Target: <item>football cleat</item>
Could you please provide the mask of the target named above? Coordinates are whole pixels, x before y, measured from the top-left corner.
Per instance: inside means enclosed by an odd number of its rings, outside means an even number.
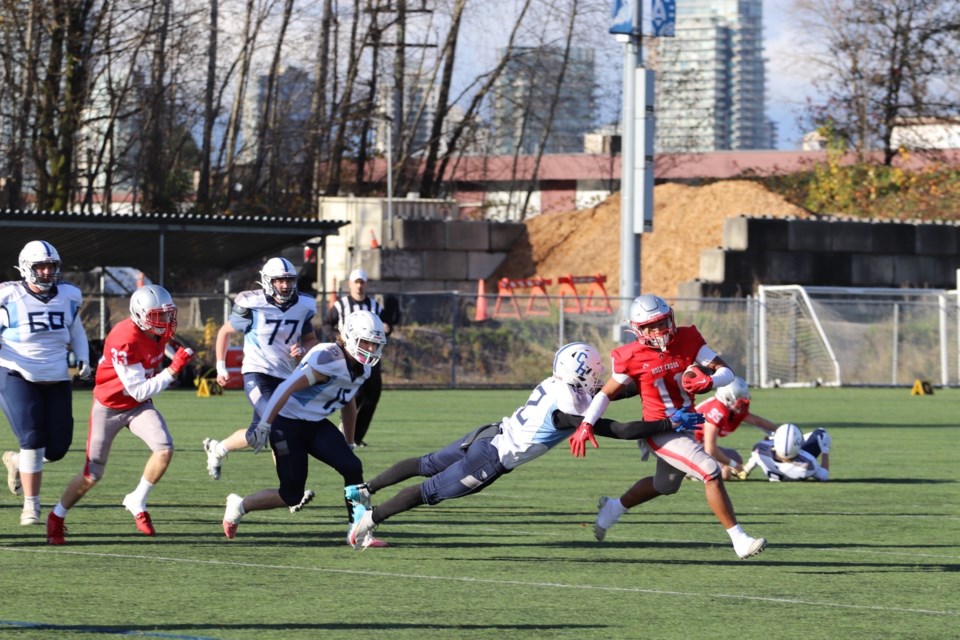
[[[222,456],[218,454],[217,449],[219,441],[206,437],[203,441],[203,446],[207,456],[207,467],[208,473],[213,479],[218,480],[221,476],[221,472],[222,460],[227,456]]]
[[[314,499],[315,495],[314,491],[308,489],[305,492],[301,500],[298,504],[289,507],[290,513],[297,513]]]
[[[40,514],[40,510],[39,508],[35,510],[31,509],[24,509],[21,514],[20,519],[20,526],[26,526],[37,525],[41,524]]]
[[[226,507],[222,524],[225,536],[229,539],[235,538],[239,523],[243,515],[242,510],[242,506],[243,498],[236,494],[229,494],[226,500]]]
[[[2,455],[2,460],[7,470],[7,481],[8,489],[15,495],[22,495],[22,488],[19,470],[18,466],[14,459],[17,454],[13,451],[7,451]]]
[[[135,515],[135,520],[136,528],[143,534],[147,536],[154,536],[156,532],[153,526],[149,513],[147,511],[143,511]]]
[[[344,486],[344,493],[345,499],[349,501],[355,505],[359,504],[369,508],[371,504],[371,494],[368,485],[364,483],[362,484]]]
[[[62,545],[66,544],[65,535],[67,531],[64,519],[55,515],[53,512],[49,512],[46,527],[47,542],[52,545]]]
[[[360,504],[355,504],[353,511],[353,523],[348,533],[347,538],[348,543],[355,549],[359,550],[365,548],[368,541],[368,535],[372,541],[372,532],[377,528],[372,519],[372,510]]]
[[[762,552],[767,547],[767,540],[764,538],[754,538],[746,537],[741,545],[735,545],[735,551],[740,559],[745,559],[756,555]]]
[[[370,548],[386,548],[390,546],[386,541],[381,540],[374,537],[371,532],[366,535],[363,542],[362,547],[363,549]]]
[[[620,516],[619,514],[613,515],[610,509],[605,508],[611,503],[612,499],[607,496],[602,496],[598,502],[598,510],[597,517],[593,526],[593,532],[597,541],[602,542],[607,532],[618,520]]]

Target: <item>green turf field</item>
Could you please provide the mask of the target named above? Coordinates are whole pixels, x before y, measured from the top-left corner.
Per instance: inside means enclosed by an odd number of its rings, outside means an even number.
[[[346,528],[340,478],[331,469],[315,462],[308,483],[318,498],[299,515],[280,510],[247,515],[234,542],[226,541],[220,527],[225,496],[277,485],[268,454],[236,453],[226,460],[221,481],[206,476],[202,437],[222,437],[248,420],[247,402],[239,392],[201,400],[189,392],[163,392],[156,401],[172,428],[178,449],[170,469],[151,497],[150,510],[159,535],[152,539],[139,535],[119,501],[135,486],[148,453],[140,441],[126,432],[116,440],[105,479],[68,515],[68,546],[49,547],[41,527],[19,527],[20,501],[0,485],[0,638],[106,638],[110,637],[279,639],[302,638],[625,638],[839,638],[845,640],[887,638],[960,638],[960,489],[957,482],[960,391],[946,389],[928,397],[911,397],[908,390],[755,390],[753,409],[769,419],[830,428],[834,443],[830,483],[767,483],[760,474],[728,487],[746,532],[767,537],[771,546],[755,559],[737,560],[726,534],[707,508],[700,484],[687,482],[676,496],[659,498],[628,513],[599,545],[590,531],[598,495],[617,495],[652,469],[633,444],[605,440],[583,460],[574,460],[563,446],[508,475],[479,495],[401,514],[377,531],[393,548],[355,551],[343,543]],[[370,477],[398,459],[424,453],[512,410],[527,394],[514,391],[386,391],[361,456]],[[68,458],[47,467],[42,494],[45,517],[70,477],[82,468],[90,391],[75,396],[76,438]],[[761,432],[746,424],[723,443],[746,452]],[[610,417],[631,417],[638,406],[629,400],[611,406]],[[0,449],[15,448],[12,432],[0,416]]]

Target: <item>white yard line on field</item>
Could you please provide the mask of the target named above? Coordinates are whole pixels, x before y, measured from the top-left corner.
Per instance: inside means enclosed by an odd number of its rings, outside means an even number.
[[[821,602],[797,599],[719,593],[715,591],[695,592],[595,585],[480,578],[465,576],[446,576],[364,570],[354,570],[259,563],[237,562],[131,554],[101,553],[46,549],[32,549],[0,546],[0,551],[8,552],[69,555],[134,560],[205,565],[246,569],[268,569],[288,572],[292,571],[414,580],[426,580],[550,589],[563,589],[625,593],[635,593],[686,598],[695,597],[713,599],[717,598],[770,603],[898,613],[908,613],[947,616],[960,616],[960,611],[910,608],[859,604],[844,604],[833,602]]]

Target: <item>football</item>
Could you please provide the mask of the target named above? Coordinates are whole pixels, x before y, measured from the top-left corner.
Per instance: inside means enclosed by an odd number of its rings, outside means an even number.
[[[696,363],[693,363],[686,368],[682,374],[683,378],[693,378],[699,375],[710,375],[710,372],[704,369]]]

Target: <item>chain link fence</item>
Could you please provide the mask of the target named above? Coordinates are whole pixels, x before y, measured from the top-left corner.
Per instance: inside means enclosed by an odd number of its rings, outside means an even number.
[[[517,296],[497,310],[497,295],[483,296],[454,292],[391,295],[401,314],[383,355],[384,385],[396,388],[503,388],[528,387],[548,374],[555,350],[567,342],[582,341],[592,343],[603,353],[634,339],[621,320],[621,309],[627,309],[632,299],[610,298],[610,311],[579,312],[571,296]],[[958,326],[955,296],[946,308],[935,300],[853,300],[835,297],[813,298],[824,330],[837,356],[843,385],[908,385],[920,377],[945,386],[957,384],[960,359],[957,340]],[[772,384],[774,380],[761,381],[761,359],[777,349],[764,349],[761,341],[799,344],[798,338],[785,327],[760,329],[763,307],[757,298],[670,299],[678,325],[695,324],[710,345],[750,385]],[[183,295],[173,294],[178,307],[179,337],[197,349],[201,367],[213,365],[213,339],[233,306],[231,297],[223,294]],[[112,326],[128,316],[129,296],[87,293],[82,314],[94,350]],[[828,366],[818,365],[784,380],[816,385],[832,374]],[[328,302],[323,300],[315,326],[320,330]],[[786,362],[779,365],[789,369],[790,348],[782,348]]]

